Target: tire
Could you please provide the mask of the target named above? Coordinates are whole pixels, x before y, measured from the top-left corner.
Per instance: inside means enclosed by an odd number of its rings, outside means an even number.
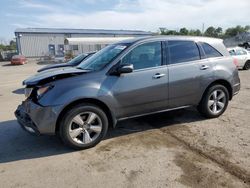
[[[249,70],[250,68],[250,61],[247,61],[244,66],[243,69],[245,70]]]
[[[207,118],[216,118],[223,114],[227,108],[229,100],[229,93],[227,89],[227,88],[222,85],[213,85],[206,91],[199,105],[198,106],[198,110],[201,114],[202,115]],[[223,97],[223,98],[220,97],[224,96]]]
[[[85,149],[93,147],[99,143],[105,136],[107,132],[108,128],[108,119],[104,111],[99,107],[92,104],[82,103],[74,107],[66,112],[60,123],[60,136],[63,142],[68,146],[74,149]]]

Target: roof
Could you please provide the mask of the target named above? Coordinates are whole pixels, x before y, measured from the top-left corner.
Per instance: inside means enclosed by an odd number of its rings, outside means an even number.
[[[223,41],[222,39],[207,37],[188,36],[165,36],[159,35],[159,36],[141,37],[136,37],[133,39],[131,39],[119,42],[120,43],[131,43],[131,44],[139,42],[149,42],[158,41],[162,41],[166,40],[167,41],[176,40],[191,41],[208,43],[210,45],[218,51],[224,56],[229,56],[229,54],[223,43]]]
[[[245,50],[247,49],[237,46],[233,47],[226,48],[229,50],[235,50],[240,49],[243,50],[241,49]]]
[[[17,28],[15,31],[15,33],[48,33],[67,34],[106,34],[125,35],[151,35],[154,33],[150,32],[135,30],[114,30],[96,29],[73,29],[55,28]]]
[[[195,41],[206,42],[210,44],[217,43],[221,43],[224,41],[221,39],[209,37],[193,36],[182,36],[166,35],[160,35],[156,36],[149,36],[136,38],[130,39],[121,42],[128,43],[132,43],[141,41],[154,40],[186,40],[191,40]]]

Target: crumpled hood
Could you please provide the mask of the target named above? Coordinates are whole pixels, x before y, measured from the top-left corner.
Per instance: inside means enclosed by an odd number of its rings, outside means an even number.
[[[48,65],[38,70],[38,72],[46,71],[46,70],[58,68],[71,67],[75,66],[69,63],[57,63],[59,64]]]
[[[53,69],[41,72],[34,75],[23,81],[23,85],[32,86],[39,84],[43,84],[60,79],[67,78],[69,77],[78,75],[83,74],[91,71],[87,70],[83,70],[72,67],[63,67],[65,68],[61,68]]]

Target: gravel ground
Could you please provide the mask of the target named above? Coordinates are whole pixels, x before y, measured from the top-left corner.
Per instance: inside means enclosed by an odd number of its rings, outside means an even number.
[[[8,62],[0,62],[0,165],[0,187],[105,187],[210,187],[250,187],[250,82],[250,71],[240,71],[242,86],[240,93],[231,101],[227,110],[224,115],[217,119],[204,119],[193,109],[181,110],[120,122],[116,129],[110,130],[105,140],[94,148],[82,151],[74,151],[65,147],[57,137],[49,136],[34,137],[28,134],[19,127],[13,114],[17,106],[24,98],[21,82],[30,75],[35,73],[42,65],[32,62],[23,66],[10,66]]]

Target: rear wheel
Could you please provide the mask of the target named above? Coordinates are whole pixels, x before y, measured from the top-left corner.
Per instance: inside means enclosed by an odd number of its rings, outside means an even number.
[[[108,120],[106,114],[98,107],[94,105],[85,103],[74,107],[65,114],[61,122],[60,127],[60,134],[61,138],[65,144],[75,149],[85,149],[93,147],[99,143],[103,138],[106,134],[108,129]]]
[[[204,95],[198,107],[198,111],[204,116],[207,118],[214,118],[218,117],[224,113],[228,105],[229,98],[229,94],[227,88],[226,88],[222,85],[212,85],[214,86],[210,87]]]
[[[250,68],[250,61],[247,61],[244,66],[243,69],[245,70],[249,70]]]

